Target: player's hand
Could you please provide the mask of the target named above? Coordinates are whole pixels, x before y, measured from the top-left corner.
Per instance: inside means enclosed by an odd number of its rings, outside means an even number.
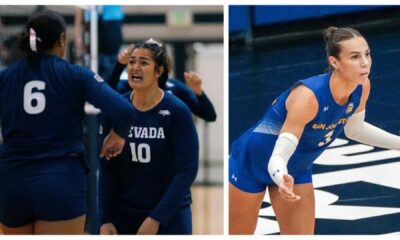
[[[113,223],[108,223],[101,225],[100,230],[100,235],[117,235],[118,233],[116,228]]]
[[[192,72],[184,72],[184,76],[185,82],[190,89],[197,95],[202,95],[203,91],[202,86],[202,80],[196,73]]]
[[[300,200],[302,198],[298,195],[297,195],[293,192],[294,180],[292,176],[287,174],[286,174],[284,175],[283,176],[283,180],[279,186],[279,190],[281,197],[285,200],[289,202],[295,202]]]
[[[129,58],[132,51],[134,47],[134,44],[130,44],[128,47],[121,50],[118,55],[118,61],[120,64],[124,64],[124,65],[128,64]]]
[[[112,129],[109,134],[105,137],[102,147],[100,157],[103,158],[103,157],[109,160],[113,157],[115,157],[121,153],[123,149],[123,147],[125,143],[125,139],[116,134]]]
[[[137,233],[139,235],[154,235],[158,233],[160,223],[159,222],[155,220],[150,217],[147,217],[141,225]]]

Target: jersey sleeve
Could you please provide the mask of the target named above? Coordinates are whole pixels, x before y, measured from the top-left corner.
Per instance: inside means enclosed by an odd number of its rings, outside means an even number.
[[[126,66],[127,65],[122,64],[117,61],[115,64],[112,72],[108,79],[105,81],[109,84],[112,89],[117,90],[117,87],[120,80],[120,77],[122,73]]]
[[[216,121],[216,113],[213,105],[209,99],[204,92],[199,97],[188,87],[183,83],[177,80],[169,80],[174,83],[175,87],[175,92],[176,96],[186,104],[190,109],[192,113],[208,122]]]
[[[159,202],[150,214],[150,217],[160,222],[161,225],[166,226],[183,202],[186,195],[190,192],[190,188],[196,176],[198,168],[199,146],[197,133],[189,109],[181,103],[182,108],[174,114],[173,126],[171,134],[174,154],[175,157],[174,162],[174,166],[175,174],[167,190]]]
[[[80,73],[77,81],[81,90],[85,100],[92,104],[96,107],[102,110],[105,115],[110,118],[112,123],[112,127],[117,134],[122,137],[127,137],[129,129],[130,123],[134,120],[136,116],[136,112],[131,103],[125,99],[119,94],[113,90],[104,81],[100,76],[94,73],[89,70],[80,67]]]
[[[212,122],[216,121],[217,116],[213,105],[210,100],[204,92],[201,94],[203,95],[197,96],[199,104],[198,111],[198,112],[196,115],[202,118],[206,121],[208,122]]]

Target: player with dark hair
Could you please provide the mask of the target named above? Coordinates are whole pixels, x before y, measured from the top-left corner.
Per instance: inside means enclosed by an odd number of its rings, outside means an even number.
[[[26,53],[26,57],[0,73],[0,114],[4,142],[1,146],[0,160],[0,229],[6,234],[83,234],[86,208],[85,201],[87,167],[84,158],[84,148],[82,144],[84,108],[85,101],[92,103],[112,119],[113,129],[103,144],[102,155],[115,156],[121,152],[129,129],[129,125],[135,117],[135,110],[119,94],[114,91],[97,75],[89,70],[69,63],[63,59],[66,51],[66,25],[62,16],[54,11],[44,10],[36,13],[29,18],[19,44],[20,48]]]
[[[212,122],[216,120],[217,116],[213,105],[202,88],[202,80],[198,74],[191,72],[184,72],[185,84],[176,79],[170,78],[169,77],[163,89],[170,92],[176,96],[188,106],[192,113],[208,122]],[[121,93],[125,93],[131,91],[130,87],[127,80],[120,80],[120,77],[127,64],[134,45],[131,45],[124,49],[118,54],[118,58],[110,77],[107,80],[111,87]]]
[[[161,43],[151,39],[143,44],[136,46],[131,53],[128,64],[128,80],[130,87],[134,90],[124,95],[127,101],[131,103],[138,113],[138,120],[132,123],[130,134],[126,139],[127,143],[121,155],[109,161],[102,159],[100,166],[100,202],[101,234],[192,234],[191,196],[190,188],[196,176],[198,167],[198,138],[189,108],[185,104],[172,94],[161,89],[167,81],[169,68],[167,54],[165,48]]]

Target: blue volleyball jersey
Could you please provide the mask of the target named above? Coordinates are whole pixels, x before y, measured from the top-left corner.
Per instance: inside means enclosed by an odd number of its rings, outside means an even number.
[[[363,86],[359,85],[353,92],[345,105],[340,105],[336,103],[332,96],[329,85],[330,73],[298,81],[294,86],[295,87],[301,84],[307,87],[313,92],[317,99],[319,108],[315,118],[305,125],[304,130],[297,147],[294,153],[289,160],[288,165],[288,172],[291,174],[301,173],[312,168],[312,163],[337,137],[343,129],[349,118],[359,106]],[[242,162],[244,170],[250,172],[256,171],[255,175],[264,175],[267,170],[267,164],[272,153],[277,137],[286,118],[287,112],[285,105],[288,96],[293,88],[291,88],[279,95],[258,123],[246,132],[232,144],[231,156],[234,161]]]
[[[102,110],[113,119],[113,125],[116,132],[123,137],[127,135],[129,128],[129,120],[135,117],[135,111],[129,103],[113,90],[97,75],[89,70],[79,66],[73,65],[62,59],[53,55],[45,54],[23,59],[0,73],[0,116],[2,124],[2,131],[4,142],[1,146],[0,159],[0,171],[7,171],[9,166],[34,160],[56,158],[72,154],[82,156],[84,149],[82,142],[83,134],[84,101],[89,102]]]
[[[142,112],[138,111],[137,120],[133,122],[125,146],[121,155],[109,161],[101,160],[100,171],[100,215],[102,223],[110,222],[110,210],[115,209],[124,209],[124,211],[149,216],[157,220],[163,225],[167,225],[169,220],[173,217],[179,207],[191,204],[190,187],[196,176],[198,167],[198,136],[190,112],[187,106],[172,94],[165,92],[164,97],[158,105],[148,111]],[[130,93],[124,95],[130,103]]]

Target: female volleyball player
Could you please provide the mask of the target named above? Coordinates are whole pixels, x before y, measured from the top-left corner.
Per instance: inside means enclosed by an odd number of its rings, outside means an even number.
[[[193,72],[185,72],[184,77],[186,85],[177,79],[169,78],[164,86],[162,86],[163,89],[172,93],[185,103],[188,106],[192,113],[208,122],[212,122],[216,120],[217,116],[213,105],[205,93],[202,87],[202,78]],[[127,64],[134,45],[130,45],[118,54],[118,58],[111,75],[107,80],[111,87],[121,93],[125,93],[131,91],[131,89],[127,81],[120,81],[120,77]]]
[[[85,217],[86,166],[84,160],[84,149],[82,144],[84,108],[85,101],[90,102],[102,110],[113,119],[114,130],[106,139],[103,155],[117,155],[121,150],[129,131],[129,125],[135,117],[135,111],[119,94],[115,92],[96,74],[84,68],[73,65],[62,59],[66,50],[66,25],[62,16],[55,12],[45,10],[32,15],[25,26],[25,33],[21,38],[20,47],[28,56],[0,73],[0,114],[4,142],[1,146],[0,160],[0,229],[6,234],[83,234]]]
[[[198,138],[189,108],[175,96],[161,88],[167,80],[169,67],[166,49],[162,44],[153,40],[149,40],[143,44],[136,46],[130,56],[127,68],[129,86],[134,90],[124,95],[137,111],[138,121],[132,122],[130,134],[126,139],[127,143],[121,155],[109,161],[102,160],[100,166],[100,204],[101,234],[192,234],[191,200],[190,187],[195,178],[198,167]]]
[[[267,111],[261,120],[232,144],[229,165],[229,175],[230,179],[229,192],[229,234],[254,234],[259,210],[267,187],[268,189],[272,206],[278,222],[281,234],[314,234],[315,214],[314,192],[312,182],[312,163],[340,133],[344,129],[346,136],[354,140],[367,144],[384,148],[400,150],[400,137],[393,135],[364,122],[366,104],[370,90],[370,82],[368,78],[371,66],[371,59],[369,46],[365,39],[357,30],[350,28],[342,28],[330,27],[324,31],[328,61],[331,67],[331,72],[299,81],[290,89],[281,94]]]

